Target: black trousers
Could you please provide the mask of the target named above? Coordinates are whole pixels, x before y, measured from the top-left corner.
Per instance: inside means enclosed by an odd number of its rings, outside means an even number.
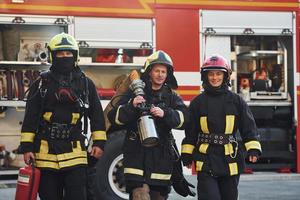
[[[198,181],[197,190],[198,196],[198,200],[237,200],[238,198],[238,191],[239,175],[232,176],[228,176],[216,177],[204,172],[199,172],[197,176]]]
[[[41,170],[40,184],[39,189],[39,196],[41,200],[87,200],[86,187],[86,173],[87,175],[86,167],[79,167],[65,171],[63,171]]]

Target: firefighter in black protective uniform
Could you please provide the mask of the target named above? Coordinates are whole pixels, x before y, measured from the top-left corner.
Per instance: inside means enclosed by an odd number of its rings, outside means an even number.
[[[127,192],[130,193],[130,199],[137,200],[157,200],[166,199],[170,191],[172,168],[173,168],[174,156],[172,148],[173,137],[171,132],[171,128],[184,129],[186,122],[187,109],[182,100],[172,89],[177,88],[177,82],[173,74],[173,64],[169,55],[162,51],[156,51],[147,58],[141,78],[145,85],[144,92],[144,96],[135,96],[130,89],[123,98],[121,98],[117,106],[108,113],[108,117],[113,125],[127,128],[127,133],[123,148],[124,156],[124,169],[126,188]],[[157,132],[159,136],[159,141],[157,145],[152,147],[145,147],[142,145],[138,134],[137,121],[140,116],[138,106],[144,102],[151,106],[150,112],[154,119]]]
[[[217,55],[207,58],[201,68],[201,76],[203,83],[204,92],[193,99],[189,107],[190,115],[190,125],[188,130],[186,130],[186,137],[182,143],[182,159],[185,166],[191,167],[192,161],[194,161],[196,165],[198,183],[197,190],[199,200],[236,200],[238,197],[238,191],[239,175],[244,171],[244,157],[241,149],[238,145],[236,137],[237,130],[239,130],[243,143],[248,153],[248,158],[250,162],[256,162],[261,152],[261,146],[258,140],[258,131],[252,113],[244,100],[238,95],[232,92],[228,89],[231,72],[230,66],[222,56]]]
[[[86,200],[87,167],[88,161],[87,151],[85,145],[85,135],[82,134],[82,124],[81,119],[88,117],[90,121],[93,142],[93,146],[90,155],[95,158],[99,158],[102,155],[106,138],[105,126],[103,112],[94,84],[89,78],[87,78],[77,65],[79,60],[79,49],[76,40],[70,35],[62,33],[53,37],[50,41],[48,45],[50,60],[52,64],[49,71],[41,74],[41,78],[34,82],[30,89],[26,106],[26,110],[21,132],[21,142],[20,149],[24,154],[24,160],[27,165],[30,159],[34,160],[38,168],[41,169],[41,175],[39,189],[39,196],[41,200],[58,200],[62,199],[73,200]]]

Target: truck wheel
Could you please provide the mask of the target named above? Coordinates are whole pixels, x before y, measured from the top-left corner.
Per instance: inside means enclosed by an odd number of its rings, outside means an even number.
[[[96,177],[97,186],[96,193],[97,199],[108,200],[124,200],[129,198],[129,195],[125,191],[125,181],[123,171],[124,167],[123,166],[123,157],[122,148],[125,135],[124,131],[120,131],[118,132],[110,133],[106,144],[103,156],[98,161],[96,166],[97,170]]]

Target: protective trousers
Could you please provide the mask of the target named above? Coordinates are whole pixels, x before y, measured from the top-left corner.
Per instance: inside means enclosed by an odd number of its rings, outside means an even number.
[[[197,176],[198,181],[197,190],[198,196],[198,200],[237,200],[238,198],[238,191],[239,175],[232,176],[228,176],[216,177],[210,174],[203,172],[199,172]]]
[[[39,190],[39,196],[41,200],[63,200],[61,199],[68,200],[87,200],[86,187],[86,167],[79,167],[65,171],[61,171],[41,170],[41,174]]]

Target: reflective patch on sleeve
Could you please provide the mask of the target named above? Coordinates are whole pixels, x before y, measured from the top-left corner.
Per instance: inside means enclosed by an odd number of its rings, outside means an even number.
[[[178,113],[180,121],[178,126],[175,128],[181,128],[184,122],[184,116],[182,112],[183,111],[177,110],[176,110]]]
[[[34,141],[35,133],[31,132],[22,132],[21,135],[21,142],[33,142]]]
[[[260,151],[261,152],[262,151],[261,146],[261,144],[257,141],[252,140],[254,141],[250,141],[246,143],[245,142],[245,147],[247,151],[251,149],[255,149]]]
[[[181,149],[181,153],[192,154],[195,147],[194,145],[188,144],[183,144]]]
[[[92,132],[92,139],[93,141],[98,140],[107,140],[106,132],[104,131],[96,131]]]

